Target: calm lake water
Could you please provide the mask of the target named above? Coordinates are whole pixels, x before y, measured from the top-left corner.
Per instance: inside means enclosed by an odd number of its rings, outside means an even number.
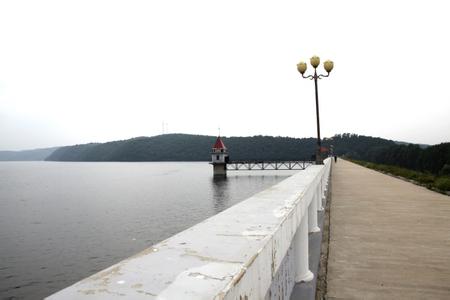
[[[0,299],[40,299],[80,280],[179,232],[215,214],[284,179],[296,171],[252,171],[229,172],[227,179],[213,180],[212,167],[207,163],[98,163],[36,162],[0,162]]]

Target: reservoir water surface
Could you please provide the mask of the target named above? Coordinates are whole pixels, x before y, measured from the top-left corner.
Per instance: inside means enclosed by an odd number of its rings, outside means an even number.
[[[175,162],[102,163],[58,162],[0,162],[0,299],[40,299],[80,280],[175,234],[279,182],[297,171],[249,171],[229,172],[227,179],[213,179],[211,166],[206,162],[185,163]]]

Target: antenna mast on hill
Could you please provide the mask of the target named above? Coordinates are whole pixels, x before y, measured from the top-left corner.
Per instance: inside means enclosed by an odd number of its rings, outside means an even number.
[[[164,134],[168,134],[168,123],[167,123],[163,121],[162,124],[162,132],[163,136]]]

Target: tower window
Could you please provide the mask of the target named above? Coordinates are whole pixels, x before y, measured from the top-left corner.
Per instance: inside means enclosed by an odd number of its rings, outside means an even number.
[[[216,158],[216,160],[219,160],[219,155],[217,155]]]

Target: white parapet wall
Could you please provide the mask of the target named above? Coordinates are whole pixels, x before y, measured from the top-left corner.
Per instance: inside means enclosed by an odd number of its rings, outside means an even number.
[[[295,282],[312,280],[313,276],[308,267],[308,233],[320,230],[317,225],[317,211],[323,209],[322,202],[328,182],[331,164],[331,159],[326,159],[323,165],[313,165],[281,182],[198,224],[178,234],[48,297],[47,299],[221,299],[288,299]]]

